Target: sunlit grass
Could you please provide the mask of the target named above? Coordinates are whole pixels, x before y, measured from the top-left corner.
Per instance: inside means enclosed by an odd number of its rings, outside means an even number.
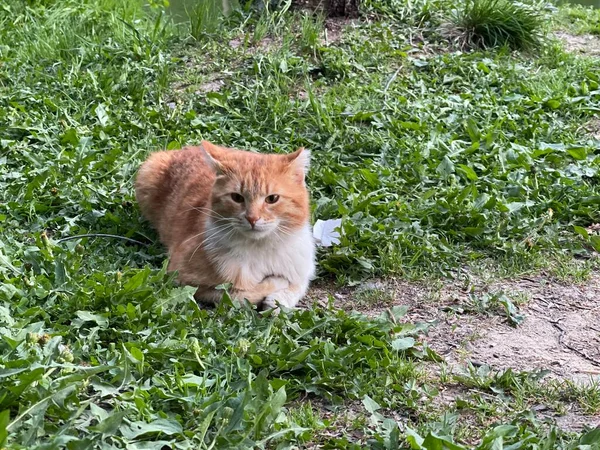
[[[453,20],[454,32],[459,43],[463,47],[470,47],[487,48],[505,46],[520,50],[531,50],[539,47],[543,36],[545,16],[541,4],[532,4],[511,0],[467,0],[455,10]]]
[[[597,147],[578,130],[598,107],[598,62],[555,52],[525,57],[500,51],[454,53],[435,31],[418,27],[457,6],[422,0],[390,9],[379,3],[383,16],[347,25],[339,42],[324,41],[326,23],[311,14],[268,6],[262,14],[243,8],[222,21],[173,24],[159,7],[145,8],[142,2],[64,0],[5,4],[0,9],[0,379],[0,448],[150,448],[268,448],[322,444],[334,448],[407,448],[409,439],[462,449],[477,441],[481,450],[524,440],[541,448],[562,448],[588,438],[564,434],[521,413],[543,397],[535,375],[478,371],[462,378],[433,376],[439,356],[423,345],[422,325],[407,324],[391,290],[358,289],[357,306],[385,310],[378,318],[314,306],[275,318],[259,315],[248,307],[226,303],[214,310],[200,310],[188,288],[177,287],[163,269],[167,255],[135,206],[132,184],[137,169],[150,151],[196,143],[203,139],[255,151],[284,152],[304,145],[314,156],[308,181],[313,201],[313,219],[343,218],[342,244],[319,251],[319,275],[354,284],[374,275],[435,278],[472,264],[489,274],[508,276],[547,266],[558,257],[563,277],[584,277],[593,267],[568,265],[575,255],[592,256],[593,240],[578,230],[598,221]],[[567,391],[588,413],[599,410],[595,387]],[[447,405],[439,401],[440,391],[450,382],[469,392]],[[454,411],[474,410],[482,421],[462,428]],[[89,237],[59,242],[60,238],[89,233],[115,234],[135,241]],[[496,313],[501,299],[478,298],[474,305]],[[211,91],[202,86],[208,80],[219,80]]]

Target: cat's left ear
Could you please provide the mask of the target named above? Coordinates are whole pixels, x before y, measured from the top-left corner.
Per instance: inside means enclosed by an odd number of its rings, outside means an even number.
[[[207,141],[202,141],[201,143],[200,150],[202,151],[207,162],[211,167],[214,171],[217,176],[223,175],[224,171],[223,165],[219,162],[218,158],[219,154],[219,147]]]
[[[286,155],[293,173],[294,178],[300,183],[304,184],[306,175],[309,169],[310,163],[311,152],[304,148],[300,148],[293,153]]]

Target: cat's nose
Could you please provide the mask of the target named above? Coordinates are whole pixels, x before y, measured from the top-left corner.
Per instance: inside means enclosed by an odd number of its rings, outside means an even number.
[[[252,228],[254,228],[256,223],[259,219],[259,217],[250,215],[245,215],[247,221],[248,221]]]

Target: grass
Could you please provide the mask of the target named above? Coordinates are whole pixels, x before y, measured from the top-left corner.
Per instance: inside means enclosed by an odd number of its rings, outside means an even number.
[[[464,309],[468,310],[473,310],[481,314],[493,313],[499,311],[507,318],[509,323],[516,326],[523,322],[524,316],[519,313],[518,309],[515,305],[513,300],[503,292],[499,291],[498,292],[486,293],[481,294],[471,293],[468,294],[468,298]]]
[[[378,286],[376,285],[372,286],[366,285],[368,286],[362,286],[352,295],[352,303],[364,308],[365,307],[388,306],[394,304],[394,294],[392,290],[384,286]]]
[[[562,28],[577,35],[584,34],[591,34],[600,35],[600,10],[591,8],[576,4],[566,4],[561,7],[554,18],[555,22]]]
[[[453,23],[456,28],[457,39],[463,48],[474,47],[486,48],[504,46],[520,50],[531,50],[540,46],[544,23],[544,16],[542,4],[529,4],[512,0],[467,0],[457,9],[453,18]]]
[[[367,3],[378,21],[362,22],[346,30],[341,41],[322,43],[323,20],[288,10],[235,13],[219,24],[218,32],[198,32],[198,40],[169,22],[160,7],[146,9],[139,1],[15,2],[0,7],[0,446],[4,448],[282,448],[317,443],[327,448],[597,448],[598,430],[572,433],[559,429],[551,418],[532,413],[539,402],[561,407],[577,396],[582,409],[593,413],[599,407],[596,387],[565,387],[560,395],[551,393],[533,374],[477,373],[444,381],[428,372],[441,358],[423,343],[423,324],[403,323],[402,309],[390,307],[379,319],[322,307],[264,318],[246,305],[224,304],[210,312],[197,307],[189,289],[176,286],[164,270],[164,250],[156,243],[156,235],[141,221],[132,195],[132,181],[140,162],[154,149],[175,148],[204,139],[257,151],[286,151],[303,145],[313,150],[314,162],[310,178],[314,218],[342,218],[342,244],[319,252],[320,275],[345,283],[374,275],[420,277],[453,273],[461,265],[510,276],[558,263],[566,278],[592,269],[595,241],[580,230],[599,222],[598,142],[582,132],[581,126],[598,111],[598,61],[565,54],[558,46],[546,46],[536,57],[502,51],[448,52],[435,29],[456,6],[445,2]],[[504,307],[507,317],[518,317],[503,298],[474,298],[476,308]],[[449,382],[466,392],[448,405],[440,405],[440,392]],[[387,292],[363,291],[364,304],[391,303]],[[120,235],[148,245],[98,236],[62,241],[59,239],[89,233]],[[205,81],[221,80],[216,93],[201,90]],[[575,256],[591,260],[583,272],[572,262]]]

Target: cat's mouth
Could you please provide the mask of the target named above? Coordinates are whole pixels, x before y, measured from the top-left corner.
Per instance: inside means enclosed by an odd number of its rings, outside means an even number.
[[[238,231],[242,233],[243,235],[252,239],[258,239],[263,238],[275,231],[277,227],[277,223],[271,222],[263,222],[261,223],[256,223],[253,227],[249,224],[244,223],[240,223],[237,227]]]
[[[255,227],[256,228],[243,228],[241,231],[247,236],[254,239],[257,239],[265,237],[272,232],[272,228],[270,227],[263,227],[259,228]]]
[[[264,226],[246,227],[240,227],[239,230],[242,234],[244,236],[250,239],[261,239],[265,238],[275,231],[275,227],[268,225]]]

